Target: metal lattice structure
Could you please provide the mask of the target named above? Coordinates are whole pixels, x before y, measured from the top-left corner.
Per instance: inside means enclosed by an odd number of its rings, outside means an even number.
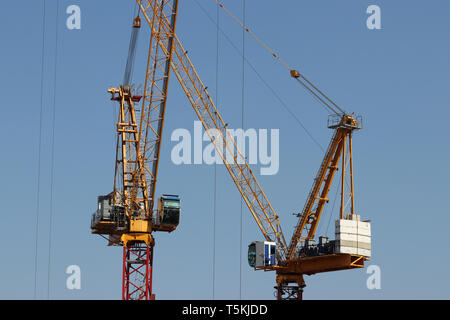
[[[152,29],[149,47],[149,56],[146,73],[145,88],[144,96],[142,102],[142,108],[139,126],[139,137],[143,167],[145,171],[147,189],[147,198],[141,200],[148,205],[147,213],[152,216],[153,212],[161,146],[161,140],[163,132],[168,87],[171,70],[171,64],[173,52],[173,41],[177,18],[178,0],[164,0],[160,1],[139,1],[141,9],[145,16],[150,19]],[[164,52],[158,44],[162,44],[168,49]]]
[[[313,239],[322,212],[325,204],[329,201],[328,196],[331,185],[336,172],[339,168],[339,160],[342,159],[341,170],[341,220],[343,217],[343,212],[350,202],[351,204],[351,210],[350,214],[354,214],[354,204],[352,146],[351,142],[353,130],[360,129],[360,124],[351,116],[345,115],[341,117],[339,122],[329,126],[335,131],[321,164],[301,215],[290,242],[287,254],[287,259],[291,259],[295,256],[297,247],[301,246],[305,239]],[[347,181],[351,181],[348,185],[349,192],[345,192]],[[348,156],[346,156],[346,145],[348,145]],[[344,199],[348,196],[348,200]]]
[[[229,172],[262,233],[268,241],[277,241],[280,257],[284,257],[287,247],[278,216],[275,212],[259,184],[245,158],[239,150],[235,141],[226,128],[226,124],[223,120],[189,58],[176,34],[171,48],[166,42],[158,41],[161,48],[167,55],[172,48],[173,52],[172,68],[204,128],[210,137]],[[159,16],[152,14],[155,10],[150,1],[138,1],[152,32],[156,32],[152,18],[162,20],[157,24],[165,28],[165,33],[170,33],[170,20],[163,15]],[[226,154],[233,154],[232,158],[227,158]]]
[[[352,217],[355,213],[354,204],[352,132],[361,128],[361,122],[359,118],[347,114],[297,71],[290,68],[291,75],[334,112],[328,127],[335,131],[321,164],[288,246],[278,216],[273,208],[215,105],[175,32],[179,0],[136,0],[151,32],[149,44],[145,84],[143,96],[134,95],[128,85],[110,89],[112,99],[120,103],[119,119],[117,125],[117,142],[114,190],[112,194],[112,221],[93,221],[93,233],[109,235],[110,244],[123,246],[123,265],[122,298],[126,300],[154,300],[152,289],[153,252],[155,243],[152,231],[172,231],[177,228],[159,225],[154,217],[155,195],[170,76],[173,71],[198,117],[209,136],[264,237],[267,241],[276,242],[278,264],[259,268],[277,271],[277,298],[282,299],[301,299],[305,283],[302,275],[357,268],[363,268],[364,256],[344,254],[303,258],[299,254],[299,249],[306,239],[313,239],[325,204],[329,201],[328,194],[336,172],[341,169],[341,204],[340,217]],[[125,79],[129,79],[132,63],[127,64]],[[134,27],[141,28],[139,15],[135,20]],[[138,33],[133,33],[131,43],[135,42]],[[135,56],[131,48],[129,56]],[[107,200],[109,195],[102,198]]]
[[[122,300],[154,300],[155,298],[154,294],[152,294],[152,283],[153,253],[153,246],[149,246],[144,243],[137,243],[133,245],[123,247],[123,270],[122,293]]]
[[[351,210],[350,214],[354,214],[353,185],[353,172],[351,138],[353,130],[360,129],[360,124],[356,118],[347,114],[298,72],[291,72],[291,76],[302,83],[306,83],[307,89],[322,101],[332,102],[326,106],[334,112],[339,121],[329,128],[336,130],[314,181],[313,187],[307,199],[305,206],[288,247],[283,233],[278,216],[271,205],[242,153],[239,151],[238,147],[200,78],[180,41],[170,26],[170,20],[167,16],[154,14],[159,9],[156,2],[137,0],[153,33],[159,32],[155,27],[155,19],[160,21],[156,25],[161,26],[164,34],[174,34],[173,42],[169,43],[158,40],[158,45],[167,56],[173,50],[172,68],[188,99],[236,185],[265,239],[277,242],[279,265],[263,268],[267,270],[277,270],[279,299],[286,293],[289,298],[295,296],[301,298],[304,284],[302,271],[298,271],[302,261],[298,259],[297,249],[305,239],[314,238],[316,228],[325,204],[328,200],[328,195],[335,173],[339,168],[339,160],[342,159],[341,200],[341,213],[351,202]],[[364,259],[360,256],[347,255],[345,261],[336,261],[331,257],[327,257],[321,261],[313,262],[318,266],[311,274],[336,270],[340,270],[363,267]],[[350,179],[350,191],[345,193],[345,179]],[[346,144],[348,144],[349,155],[346,159]],[[296,289],[291,287],[290,283],[295,283]],[[350,200],[344,201],[345,196]]]

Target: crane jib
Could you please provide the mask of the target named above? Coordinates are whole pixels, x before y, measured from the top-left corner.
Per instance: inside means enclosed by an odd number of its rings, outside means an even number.
[[[285,257],[287,250],[286,240],[283,234],[278,215],[276,214],[246,161],[242,164],[237,162],[237,158],[244,159],[233,138],[231,145],[226,138],[227,134],[226,126],[210,96],[197,73],[186,52],[175,33],[174,34],[174,55],[172,61],[172,68],[195,111],[208,133],[211,129],[215,129],[222,134],[220,139],[210,137],[218,152],[222,157],[224,156],[220,149],[219,143],[227,149],[235,148],[238,155],[230,164],[225,161],[227,169],[233,179],[258,226],[266,239],[276,241],[279,252],[279,258],[283,259]],[[142,11],[153,32],[158,32],[154,29],[152,17],[154,17],[165,33],[170,33],[170,19],[165,15],[154,14],[154,3],[151,1],[142,1],[138,0]],[[169,53],[169,49],[166,44],[158,38],[158,44],[167,55]]]

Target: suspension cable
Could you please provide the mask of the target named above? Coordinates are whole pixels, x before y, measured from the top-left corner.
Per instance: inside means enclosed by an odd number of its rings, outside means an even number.
[[[244,130],[244,123],[245,101],[245,57],[245,39],[246,39],[245,35],[245,31],[243,28],[242,37],[242,78],[241,107],[242,111],[241,112],[241,129]],[[243,243],[243,199],[244,198],[240,197],[240,247],[239,254],[240,252],[239,259],[240,264],[239,267],[239,299],[242,300],[242,265]],[[246,22],[246,0],[242,0],[242,11],[244,27]]]
[[[37,284],[38,262],[38,250],[39,228],[40,204],[40,189],[41,167],[41,161],[42,139],[43,117],[43,111],[44,89],[44,75],[45,53],[45,40],[46,30],[45,26],[46,16],[46,2],[47,1],[43,0],[42,41],[41,56],[41,73],[40,88],[41,92],[40,103],[40,112],[39,129],[38,152],[38,157],[37,164],[38,168],[37,179],[36,212],[35,233],[35,246],[34,269],[34,299],[38,298],[37,297]]]
[[[52,127],[51,161],[51,166],[50,189],[50,199],[49,222],[49,232],[48,239],[49,237],[48,248],[48,263],[47,286],[47,299],[50,299],[51,268],[52,248],[52,235],[53,213],[53,203],[54,181],[55,154],[55,137],[56,115],[56,101],[57,79],[58,48],[59,32],[58,24],[59,16],[59,1],[57,1],[56,4],[55,32],[55,39],[54,62],[54,73],[53,104]]]
[[[341,108],[320,90],[315,86],[301,73],[297,70],[291,67],[277,54],[272,50],[259,38],[246,26],[238,19],[218,0],[214,0],[219,6],[221,8],[234,20],[260,44],[267,51],[289,71],[291,76],[295,79],[323,104],[329,110],[337,115],[346,114],[346,112]],[[304,80],[305,82],[301,81]]]
[[[216,229],[217,207],[217,165],[218,164],[214,163],[214,183],[213,206],[213,264],[212,269],[213,267],[212,274],[213,272],[212,279],[212,300],[216,299],[215,298],[215,282],[216,260]],[[219,41],[220,39],[219,29],[220,17],[220,10],[218,5],[217,7],[217,13],[216,11],[217,16],[216,37],[216,77],[215,81],[216,91],[216,98],[215,104],[218,105],[219,93],[219,61],[220,55],[219,57],[220,45]]]
[[[273,95],[277,99],[280,104],[292,117],[296,121],[309,137],[318,147],[323,152],[325,152],[325,148],[318,142],[299,118],[288,106],[286,103],[271,85],[264,78],[258,71],[254,65],[244,56],[237,46],[223,30],[219,27],[220,32],[224,38],[240,56],[244,59],[247,64],[261,81]],[[197,5],[202,11],[210,21],[218,27],[218,24],[216,20],[214,20],[205,8],[200,4],[198,0],[194,0]]]

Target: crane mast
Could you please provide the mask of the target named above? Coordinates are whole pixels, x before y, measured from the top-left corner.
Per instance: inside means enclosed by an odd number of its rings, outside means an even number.
[[[123,86],[109,89],[113,100],[120,104],[117,128],[117,142],[114,187],[113,192],[106,196],[99,196],[99,209],[94,215],[91,225],[92,233],[108,236],[109,245],[123,246],[122,300],[150,300],[155,298],[152,292],[153,253],[155,242],[151,232],[157,231],[172,232],[177,228],[179,221],[180,202],[178,196],[165,195],[159,199],[155,217],[155,192],[158,174],[159,160],[171,66],[173,37],[176,24],[178,0],[160,1],[154,0],[152,9],[152,31],[150,39],[144,91],[144,96],[135,95],[129,84],[134,55],[137,31],[141,26],[139,15],[134,21],[129,53]],[[171,29],[166,29],[161,25],[162,19],[155,16],[165,16]],[[168,50],[164,52],[157,43],[164,43]],[[137,107],[140,101],[142,106]]]

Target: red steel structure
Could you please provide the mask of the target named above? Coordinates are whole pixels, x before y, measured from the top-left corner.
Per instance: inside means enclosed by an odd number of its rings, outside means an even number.
[[[153,257],[153,246],[148,246],[144,243],[136,243],[135,245],[125,246],[123,248],[123,270],[122,293],[122,300],[154,300],[155,298],[154,294],[152,294],[152,279]]]

